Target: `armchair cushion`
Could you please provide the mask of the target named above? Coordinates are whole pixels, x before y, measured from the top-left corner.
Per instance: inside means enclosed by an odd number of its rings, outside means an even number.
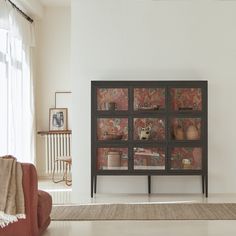
[[[38,193],[38,227],[41,228],[47,221],[51,212],[52,206],[52,199],[50,195],[46,192],[39,190]]]

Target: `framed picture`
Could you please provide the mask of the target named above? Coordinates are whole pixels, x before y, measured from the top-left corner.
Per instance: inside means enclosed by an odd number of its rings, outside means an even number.
[[[52,131],[61,131],[69,129],[67,127],[68,120],[67,113],[68,113],[67,108],[50,108],[49,111],[49,130]]]

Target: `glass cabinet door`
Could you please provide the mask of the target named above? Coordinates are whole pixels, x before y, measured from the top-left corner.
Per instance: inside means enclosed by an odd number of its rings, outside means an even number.
[[[165,152],[163,148],[148,147],[142,148],[144,147],[134,147],[133,151],[134,159],[134,170],[164,170],[165,168]]]
[[[171,159],[170,166],[171,170],[201,170],[202,168],[202,148],[200,147],[174,147],[172,148],[171,149]]]
[[[134,88],[134,102],[133,107],[134,111],[143,111],[141,112],[149,111],[153,111],[164,110],[166,105],[165,98],[165,88]]]
[[[187,141],[192,140],[192,141],[201,139],[201,118],[176,118],[176,117],[171,119],[171,139],[174,140],[179,141],[183,140]]]
[[[128,140],[128,118],[98,118],[97,121],[97,140],[111,141],[112,140]]]
[[[124,111],[128,110],[128,88],[97,88],[97,110],[104,111]]]
[[[201,88],[171,88],[170,92],[171,98],[171,110],[174,111],[182,111],[180,112],[189,111],[202,111],[202,93]]]
[[[149,141],[147,140],[154,141],[164,141],[165,139],[165,120],[162,118],[134,118],[133,121],[133,136],[134,140]]]
[[[97,154],[96,152],[97,162],[96,160],[97,166],[97,170],[128,170],[128,148],[112,147],[108,147],[110,148],[97,148]]]

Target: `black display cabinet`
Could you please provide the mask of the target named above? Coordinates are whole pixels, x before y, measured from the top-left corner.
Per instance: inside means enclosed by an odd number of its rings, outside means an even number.
[[[147,190],[150,195],[151,192],[151,176],[156,175],[181,175],[188,176],[193,175],[201,177],[202,185],[202,193],[208,196],[208,149],[207,144],[208,140],[207,129],[207,81],[92,81],[91,86],[91,196],[97,191],[97,176],[104,175],[108,176],[115,175],[121,176],[128,175],[143,175],[147,176]]]

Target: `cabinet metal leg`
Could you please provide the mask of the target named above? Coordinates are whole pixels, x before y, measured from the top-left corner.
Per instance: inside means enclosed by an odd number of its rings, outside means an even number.
[[[149,174],[148,179],[148,193],[151,194],[151,176]]]
[[[206,192],[205,193],[206,198],[208,198],[208,175],[206,175],[205,178],[205,186],[206,184],[205,188]]]
[[[202,191],[203,195],[205,191],[205,177],[206,176],[202,175]]]
[[[93,186],[94,178],[91,174],[91,198],[93,198]]]
[[[97,191],[97,175],[95,175],[94,178],[94,192],[96,195]]]

